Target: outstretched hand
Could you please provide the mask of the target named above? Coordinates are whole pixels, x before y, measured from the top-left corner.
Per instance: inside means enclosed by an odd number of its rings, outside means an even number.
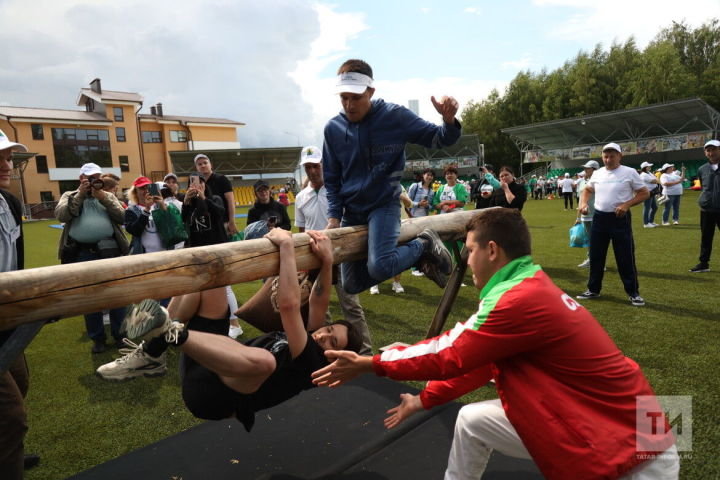
[[[333,259],[333,255],[332,242],[325,234],[320,231],[309,230],[305,232],[310,238],[309,244],[313,253],[324,263],[332,263]]]
[[[423,409],[423,406],[419,396],[406,393],[400,394],[401,402],[398,406],[386,411],[390,415],[384,420],[384,424],[387,429],[391,429],[397,426],[403,421],[415,413]]]
[[[313,372],[312,376],[314,385],[320,386],[337,387],[349,381],[363,373],[368,373],[372,372],[372,357],[365,356],[361,356],[354,352],[350,351],[346,351],[326,350],[325,354],[328,360],[333,362],[329,365],[319,370]]]
[[[459,106],[457,100],[450,96],[443,96],[438,102],[432,95],[431,100],[437,112],[442,115],[444,122],[448,124],[454,124],[455,119]]]

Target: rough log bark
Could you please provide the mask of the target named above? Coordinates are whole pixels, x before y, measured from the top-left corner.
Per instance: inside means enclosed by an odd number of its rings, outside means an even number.
[[[35,321],[58,317],[67,317],[130,304],[146,298],[164,298],[226,285],[246,282],[278,274],[279,258],[276,247],[267,239],[253,240],[116,258],[3,273],[0,273],[0,330]],[[435,229],[445,241],[464,237],[466,224],[477,211],[465,211],[451,214],[415,218],[403,221],[399,243],[404,243],[414,238],[425,228]],[[363,258],[367,256],[367,227],[359,226],[334,229],[326,232],[333,242],[336,263]],[[319,267],[318,259],[311,252],[306,234],[294,234],[298,270]]]

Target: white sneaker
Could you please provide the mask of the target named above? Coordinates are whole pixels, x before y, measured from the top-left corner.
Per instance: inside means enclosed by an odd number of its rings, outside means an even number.
[[[370,287],[370,294],[373,295],[380,294],[378,285],[377,285]]]
[[[655,228],[657,225],[650,223],[649,224],[645,224],[644,227],[645,228]]]
[[[654,227],[658,227],[660,225],[653,222],[650,224]]]
[[[412,272],[411,272],[413,276],[417,276],[420,277],[424,276],[424,273],[422,271],[415,269],[417,270],[412,270]]]
[[[243,330],[241,326],[236,326],[230,325],[229,329],[228,336],[234,339],[235,339],[243,334]]]
[[[679,225],[679,221],[673,221],[673,225]]]
[[[394,293],[403,293],[405,292],[404,289],[400,283],[394,281],[392,284],[392,289]]]
[[[671,224],[668,222],[663,222],[662,225],[664,226],[668,226]]]
[[[586,260],[582,262],[582,263],[577,266],[580,268],[589,268],[590,266],[590,262],[589,258],[586,258]]]
[[[166,356],[164,352],[160,357],[155,358],[144,352],[143,348],[144,342],[139,345],[124,337],[123,342],[131,348],[123,348],[118,351],[124,356],[97,368],[96,374],[105,380],[116,381],[120,381],[142,376],[150,377],[161,376],[166,373]]]

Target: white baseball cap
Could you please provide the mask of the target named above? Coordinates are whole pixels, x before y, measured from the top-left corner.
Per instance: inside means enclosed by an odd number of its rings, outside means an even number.
[[[660,170],[664,172],[667,168],[672,167],[674,167],[674,164],[666,163],[665,164],[664,163],[660,169]]]
[[[644,162],[642,162],[640,166],[641,169],[645,169],[644,168],[653,166],[653,164],[646,161]]]
[[[97,174],[101,174],[102,172],[101,168],[96,164],[94,163],[87,163],[83,165],[82,166],[80,170],[80,175],[89,176],[91,176]]]
[[[567,171],[564,175],[565,179],[566,178],[570,177],[569,171],[568,173]]]
[[[335,93],[343,93],[347,92],[357,94],[361,94],[365,92],[367,88],[373,88],[373,79],[370,77],[361,73],[355,72],[346,72],[338,75],[336,84]]]
[[[15,142],[11,142],[2,130],[0,130],[0,150],[4,150],[10,148],[14,151],[20,151],[24,153],[28,151],[27,146]]]
[[[486,192],[492,192],[493,190],[493,189],[492,185],[486,184],[485,184],[481,186],[481,193]]]
[[[615,143],[612,142],[605,145],[602,150],[603,152],[607,150],[615,150],[620,153],[622,153],[622,150],[620,146],[616,143]]]
[[[199,159],[203,158],[208,160],[208,161],[210,160],[208,156],[204,154],[200,153],[195,156],[193,162],[196,163]]]
[[[322,153],[321,149],[315,146],[307,146],[302,149],[301,154],[301,159],[300,166],[304,165],[308,163],[319,164],[322,160]]]
[[[709,146],[711,146],[720,147],[720,141],[713,139],[714,140],[709,140],[704,146],[704,148],[707,148]]]

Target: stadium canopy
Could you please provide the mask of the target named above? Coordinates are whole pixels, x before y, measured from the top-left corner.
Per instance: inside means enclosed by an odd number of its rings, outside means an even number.
[[[419,145],[407,143],[405,150],[406,157],[406,161],[426,160],[452,158],[461,157],[470,157],[474,156],[481,160],[484,158],[484,145],[479,142],[479,137],[475,134],[469,135],[461,135],[457,142],[450,146],[438,149],[429,149]]]
[[[692,98],[627,109],[501,129],[503,133],[509,135],[521,152],[534,150],[565,149],[591,144],[605,144],[609,142],[631,141],[645,138],[668,136],[701,131],[712,131],[716,136],[720,127],[720,113],[700,98]]]
[[[223,175],[278,174],[287,173],[292,174],[297,168],[300,158],[301,147],[279,147],[277,148],[253,148],[181,151],[170,152],[171,161],[175,173],[181,176],[195,172],[194,157],[201,152],[209,157],[213,166],[213,170]]]

